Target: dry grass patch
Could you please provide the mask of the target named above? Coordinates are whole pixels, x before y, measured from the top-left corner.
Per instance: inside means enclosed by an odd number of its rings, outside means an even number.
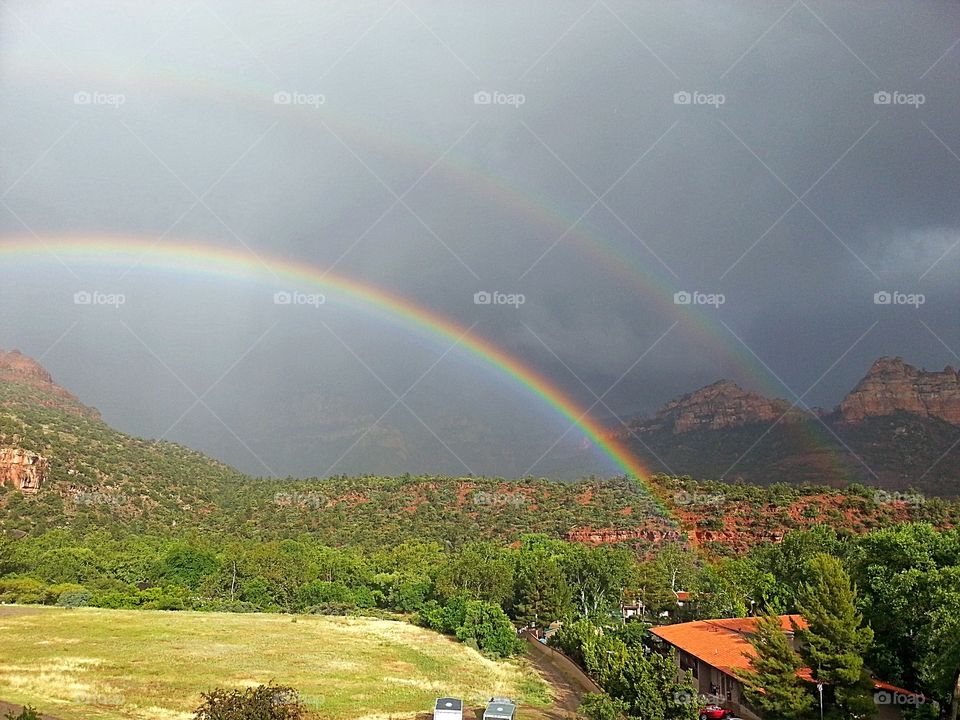
[[[36,608],[28,612],[0,607],[0,699],[35,706],[64,720],[189,720],[202,692],[217,687],[241,687],[270,682],[296,687],[315,716],[327,720],[355,720],[378,717],[409,718],[430,708],[434,697],[441,694],[459,695],[473,705],[496,693],[537,700],[537,679],[523,664],[492,661],[451,639],[408,624],[375,619],[296,616],[278,615]]]

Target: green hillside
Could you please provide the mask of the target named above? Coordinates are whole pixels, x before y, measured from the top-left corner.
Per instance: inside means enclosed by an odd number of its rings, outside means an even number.
[[[31,385],[0,381],[0,447],[20,447],[50,459],[50,472],[40,492],[34,497],[0,485],[0,527],[36,534],[56,528],[77,530],[121,528],[125,532],[168,532],[171,528],[203,530],[269,539],[291,537],[306,531],[330,545],[375,545],[407,539],[430,539],[456,544],[481,538],[511,543],[527,532],[542,532],[559,538],[575,528],[671,530],[672,525],[656,502],[638,485],[628,481],[561,483],[540,479],[509,481],[489,478],[399,477],[341,477],[319,480],[275,480],[250,478],[228,466],[182,446],[134,438],[114,430],[90,411],[70,400]]]

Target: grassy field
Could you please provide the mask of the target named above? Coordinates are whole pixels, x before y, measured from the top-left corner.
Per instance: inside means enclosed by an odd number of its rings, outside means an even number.
[[[270,682],[296,687],[317,718],[340,720],[410,718],[429,708],[437,695],[455,695],[475,704],[493,694],[508,695],[535,702],[545,695],[542,680],[523,664],[492,661],[446,637],[404,623],[370,619],[280,615],[69,609],[25,606],[0,606],[0,699],[33,706],[64,720],[189,720],[202,692],[217,686],[238,687]]]

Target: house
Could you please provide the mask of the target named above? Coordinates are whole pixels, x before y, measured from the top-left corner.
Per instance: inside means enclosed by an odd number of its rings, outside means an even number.
[[[433,713],[433,720],[463,720],[463,703],[461,699],[457,698],[437,698]]]
[[[558,632],[562,627],[563,623],[560,621],[552,621],[549,626],[538,633],[538,638],[544,643],[548,642],[550,638]]]
[[[649,610],[638,598],[632,597],[630,602],[625,601],[621,603],[621,616],[624,622],[643,619]],[[683,609],[689,605],[691,600],[689,591],[673,591],[676,601],[677,610],[668,609],[659,613],[659,617],[682,617]]]
[[[679,674],[692,673],[694,685],[705,702],[715,703],[748,720],[761,720],[744,696],[742,683],[737,679],[740,672],[749,669],[755,652],[748,639],[756,630],[758,617],[703,620],[653,628],[649,631],[668,645],[676,660]],[[875,679],[874,684],[874,696],[880,720],[900,720],[903,708],[925,702],[924,696]],[[804,629],[808,626],[800,615],[782,615],[780,619],[782,629],[797,650],[794,627]],[[803,668],[797,674],[808,682],[814,683],[810,668]]]
[[[483,714],[483,720],[515,720],[516,714],[516,702],[510,698],[498,697],[492,697]]]

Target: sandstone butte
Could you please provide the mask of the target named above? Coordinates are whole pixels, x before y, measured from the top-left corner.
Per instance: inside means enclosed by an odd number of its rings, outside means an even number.
[[[846,424],[857,424],[868,418],[889,415],[896,412],[911,413],[921,417],[932,417],[960,426],[960,373],[949,366],[942,371],[925,371],[907,364],[900,358],[883,357],[875,361],[865,376],[831,413],[813,409],[820,416],[835,418]],[[697,430],[720,430],[758,422],[789,421],[809,418],[809,410],[793,407],[788,400],[766,397],[743,389],[731,381],[722,380],[665,404],[652,418],[638,421],[630,430],[641,433],[663,431],[679,434]]]

